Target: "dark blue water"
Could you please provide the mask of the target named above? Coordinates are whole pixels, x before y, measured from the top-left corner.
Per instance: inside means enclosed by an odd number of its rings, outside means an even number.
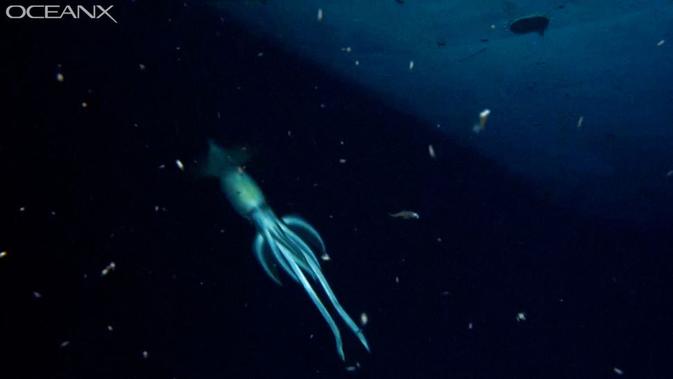
[[[673,346],[672,302],[673,245],[672,220],[665,217],[639,222],[592,217],[549,200],[549,195],[401,110],[384,106],[371,94],[220,19],[213,9],[195,4],[120,3],[115,12],[120,24],[3,22],[5,49],[0,65],[5,96],[0,139],[1,203],[0,249],[8,253],[0,261],[2,378],[331,378],[352,376],[378,378],[663,378],[671,376],[668,362]],[[266,277],[250,252],[255,229],[232,210],[215,183],[195,176],[209,137],[227,146],[246,146],[252,154],[246,170],[258,180],[277,214],[300,213],[321,232],[332,258],[322,268],[345,307],[356,319],[364,311],[371,322],[364,329],[373,351],[368,355],[344,328],[346,365],[338,360],[329,330],[302,290],[288,279],[278,288]],[[421,214],[420,220],[398,220],[387,214],[409,208]],[[103,277],[100,271],[113,261],[116,270]],[[438,154],[436,160],[427,156],[429,142]],[[184,172],[175,165],[176,158],[185,164]],[[355,373],[344,368],[359,363]]]

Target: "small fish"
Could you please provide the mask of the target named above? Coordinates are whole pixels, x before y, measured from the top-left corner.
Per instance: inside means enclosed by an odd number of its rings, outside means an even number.
[[[388,215],[394,218],[399,218],[407,220],[414,219],[418,219],[421,217],[420,216],[417,212],[405,210],[403,210],[396,213],[392,213]]]

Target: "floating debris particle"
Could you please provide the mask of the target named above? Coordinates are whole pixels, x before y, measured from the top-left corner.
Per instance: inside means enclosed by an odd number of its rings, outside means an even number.
[[[86,108],[88,107],[88,103],[84,101],[82,103],[81,101],[81,106],[82,108]]]
[[[347,366],[345,367],[346,371],[351,372],[353,372],[357,370],[358,369],[354,366]]]
[[[158,166],[158,169],[165,169],[166,165],[165,167],[165,164],[162,164]]]
[[[142,355],[143,359],[147,359],[149,355],[149,354],[147,350],[143,350],[145,351],[142,351]]]
[[[64,76],[63,74],[59,72],[56,76],[56,80],[59,82],[63,82],[64,80]]]
[[[515,318],[517,322],[521,322],[526,321],[527,317],[526,313],[524,312],[518,312]]]
[[[108,332],[112,332],[114,330],[112,325],[107,325],[106,329],[107,329]]]
[[[8,254],[8,252],[4,250],[0,252],[0,258],[3,258],[7,256]]]
[[[671,170],[667,172],[666,175],[668,177],[673,177],[673,170]]]
[[[435,157],[436,159],[436,154],[433,146],[431,144],[429,145],[428,146],[428,152],[430,157],[434,159]]]
[[[322,259],[320,260],[326,261],[330,261],[331,259],[331,258],[326,252],[322,254],[320,258]]]
[[[101,272],[101,276],[107,276],[108,274],[116,269],[116,265],[114,262],[110,262]]]
[[[70,343],[70,341],[66,340],[62,342],[61,342],[59,346],[61,347],[59,348],[64,348],[68,346]]]
[[[24,212],[26,209],[27,208],[23,206],[22,205],[19,209],[20,212]]]
[[[264,52],[261,51],[257,53],[257,57],[262,57],[264,56]]]
[[[407,220],[415,219],[419,219],[421,217],[420,216],[417,212],[405,210],[403,210],[398,212],[389,214],[391,217],[395,218],[399,218]]]
[[[468,330],[473,330],[473,326],[474,327],[472,322],[469,322],[468,325]]]
[[[319,8],[317,12],[317,21],[320,22],[322,21],[323,17],[323,12],[322,8]]]
[[[415,65],[413,60],[412,59],[409,63],[409,69],[410,71],[413,70],[414,66]]]
[[[361,326],[363,326],[367,325],[368,321],[368,316],[367,314],[363,312],[360,316],[360,322]]]
[[[490,109],[485,109],[479,113],[479,122],[473,126],[473,132],[477,134],[484,130],[491,112]]]
[[[580,116],[577,122],[577,128],[580,129],[583,127],[584,116]]]
[[[523,34],[535,32],[539,33],[542,36],[549,25],[550,20],[547,16],[536,14],[518,18],[514,20],[510,23],[510,29],[513,33],[518,34]]]
[[[175,163],[176,163],[177,168],[181,171],[184,171],[184,164],[180,161],[182,160],[176,159]]]
[[[624,374],[623,370],[619,369],[621,368],[615,367],[614,366],[613,371],[616,375],[620,375],[620,376]]]
[[[399,276],[396,276],[395,279],[395,283],[399,284],[400,281]]]
[[[659,47],[665,44],[666,41],[664,39],[660,40],[657,44],[657,47]]]
[[[348,161],[347,160],[343,158],[341,158],[340,160],[339,158],[339,163],[344,164]]]
[[[341,51],[348,53],[350,53],[352,50],[353,49],[349,46],[345,47],[343,47],[342,46]]]
[[[32,294],[35,299],[40,299],[44,296],[39,292],[37,291],[33,291]]]
[[[360,63],[359,60],[355,60],[354,64],[357,66],[359,66]]]
[[[138,68],[142,71],[144,71],[146,69],[146,65],[145,65],[141,63],[138,66]]]

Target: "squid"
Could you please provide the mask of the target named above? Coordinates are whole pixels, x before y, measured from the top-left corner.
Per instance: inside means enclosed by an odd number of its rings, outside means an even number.
[[[209,147],[204,175],[218,178],[221,189],[237,213],[247,219],[255,226],[256,232],[252,249],[256,258],[264,271],[276,284],[281,285],[280,271],[284,272],[288,277],[302,287],[327,323],[335,339],[337,352],[341,360],[345,361],[341,333],[335,321],[335,317],[327,308],[317,293],[322,291],[336,313],[356,336],[369,353],[370,348],[362,330],[348,314],[337,299],[322,271],[315,252],[326,255],[326,245],[315,228],[298,216],[288,215],[279,218],[269,206],[261,190],[252,177],[245,172],[241,165],[244,160],[242,152],[226,150],[209,140]]]

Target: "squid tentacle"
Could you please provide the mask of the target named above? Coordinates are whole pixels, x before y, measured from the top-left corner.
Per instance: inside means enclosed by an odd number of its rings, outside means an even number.
[[[311,274],[322,287],[327,296],[338,313],[346,324],[356,335],[367,351],[370,351],[368,343],[361,328],[358,326],[348,314],[338,300],[332,289],[316,261],[314,260],[315,256],[309,246],[291,230],[284,226],[282,229],[285,235],[295,246],[297,250],[303,254],[311,270]],[[303,220],[299,220],[307,225]]]
[[[298,281],[303,287],[329,326],[335,338],[337,351],[342,361],[345,361],[345,356],[343,350],[343,346],[340,332],[334,320],[310,284],[300,268],[297,264],[295,259],[291,256],[287,256],[277,244],[275,239],[272,239],[268,230],[265,230],[264,233],[270,247],[276,256],[278,260],[285,259]]]
[[[255,238],[253,246],[253,250],[257,259],[267,275],[278,285],[283,285],[279,277],[277,268],[274,262],[271,262],[270,259],[274,258],[271,251],[266,249],[270,249],[268,243],[260,233],[258,233]]]

